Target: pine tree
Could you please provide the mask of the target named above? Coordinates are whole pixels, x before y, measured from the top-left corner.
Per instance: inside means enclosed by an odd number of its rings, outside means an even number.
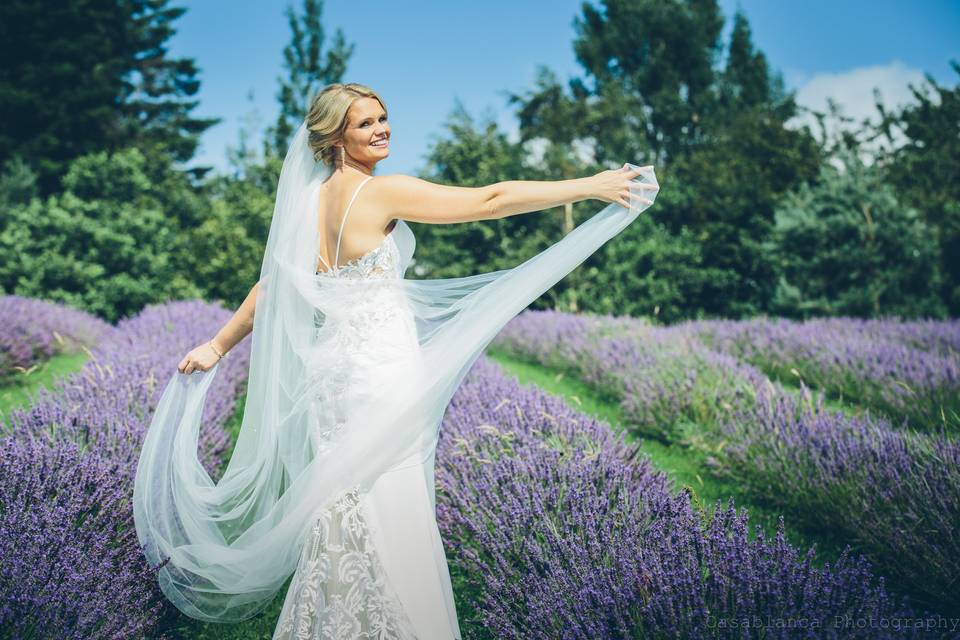
[[[915,102],[889,113],[878,100],[877,106],[883,116],[878,131],[887,138],[888,145],[880,155],[879,162],[885,168],[886,179],[895,185],[905,204],[916,207],[928,225],[933,229],[940,249],[941,269],[944,276],[942,295],[953,317],[960,316],[960,178],[960,83],[950,87],[940,85],[927,73],[925,83],[918,87],[910,86]],[[893,147],[894,130],[899,130],[906,139],[905,143]],[[960,75],[960,63],[952,59],[950,66]]]
[[[267,136],[268,150],[281,157],[285,155],[291,136],[306,114],[312,97],[327,84],[340,82],[345,72],[347,63],[356,45],[347,45],[344,33],[339,28],[334,35],[332,47],[323,55],[322,50],[326,35],[321,20],[323,4],[321,0],[303,0],[303,16],[298,16],[290,5],[286,8],[286,14],[291,32],[291,41],[283,50],[284,66],[288,73],[286,77],[279,77],[280,88],[277,95],[281,110],[274,126],[269,129]]]
[[[0,46],[0,164],[18,155],[36,172],[38,189],[43,195],[60,190],[60,181],[71,160],[87,153],[136,146],[153,153],[164,152],[176,161],[187,161],[194,155],[201,133],[220,119],[196,119],[188,114],[198,103],[185,99],[196,94],[200,85],[192,58],[170,58],[164,44],[174,33],[173,23],[186,9],[166,7],[169,0],[68,0],[52,3],[9,0],[0,4],[0,24],[4,25]]]

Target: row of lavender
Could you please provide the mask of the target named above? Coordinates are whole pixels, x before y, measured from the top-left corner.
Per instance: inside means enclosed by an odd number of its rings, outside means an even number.
[[[454,573],[465,578],[460,617],[480,624],[465,626],[469,637],[510,638],[852,638],[921,637],[945,619],[916,616],[892,598],[864,558],[844,552],[834,566],[814,567],[812,551],[802,554],[784,540],[782,518],[775,540],[765,540],[759,528],[751,536],[746,509],[738,512],[732,500],[705,524],[686,493],[672,494],[666,478],[644,458],[634,459],[630,447],[605,424],[575,411],[558,398],[504,376],[488,359],[479,359],[448,407],[438,447],[438,519]],[[944,637],[960,637],[955,631],[938,630]]]
[[[135,318],[120,321],[91,351],[91,358],[79,372],[57,381],[51,390],[42,389],[30,408],[11,412],[11,422],[0,437],[0,636],[16,638],[141,638],[153,634],[170,609],[139,547],[132,517],[132,486],[140,445],[156,403],[183,353],[215,333],[229,318],[228,310],[199,302],[179,302],[147,308]],[[222,365],[206,406],[200,444],[202,464],[214,475],[228,449],[229,439],[222,426],[232,412],[248,370],[249,347],[241,344]],[[67,315],[66,324],[71,326],[75,318]]]
[[[482,358],[454,398],[444,422],[438,459],[438,515],[454,568],[466,578],[464,627],[470,637],[741,637],[745,635],[771,637],[915,637],[932,619],[921,619],[891,597],[863,559],[844,556],[835,566],[818,569],[782,540],[750,539],[745,512],[738,514],[731,504],[704,527],[685,496],[671,496],[665,478],[644,462],[630,462],[631,452],[607,426],[570,410],[561,402],[532,388],[520,388]],[[177,356],[225,322],[225,311],[196,303],[177,303],[149,309],[121,325],[94,352],[94,360],[55,392],[42,395],[33,408],[15,415],[14,433],[0,438],[0,584],[4,590],[0,627],[10,637],[141,637],[153,635],[164,605],[137,547],[129,510],[130,483],[143,428]],[[247,367],[240,349],[216,378],[202,437],[205,464],[213,470],[227,447],[222,428]]]
[[[59,303],[13,295],[0,296],[0,385],[9,382],[18,375],[59,353],[69,353],[94,344],[115,329],[112,325],[94,316]]]
[[[960,432],[960,322],[926,320],[908,321],[833,318],[798,322],[785,319],[757,319],[746,321],[702,321],[685,323],[677,328],[690,331],[715,349],[755,365],[771,375],[783,379],[800,378],[809,385],[882,413],[895,422],[904,423],[919,430]]]
[[[814,400],[804,386],[802,394],[792,393],[751,365],[706,347],[700,336],[743,335],[734,323],[686,323],[672,327],[653,327],[632,319],[527,311],[507,325],[494,344],[524,358],[570,370],[620,402],[629,426],[644,436],[679,442],[693,428],[722,450],[724,469],[735,474],[753,494],[815,528],[826,528],[858,544],[878,565],[878,570],[921,602],[945,611],[959,611],[960,539],[955,535],[960,516],[960,442],[949,434],[919,432],[870,414],[851,415],[825,409],[821,397]],[[930,323],[907,328],[894,324],[886,341],[911,341],[911,349],[928,349],[931,359],[956,367],[956,323]],[[826,337],[830,326],[821,322],[807,335],[819,345],[808,345],[806,353],[817,353],[818,346],[841,344],[843,339]],[[912,381],[918,389],[930,369],[904,366],[900,371],[923,371]],[[871,362],[868,352],[848,360]],[[837,332],[856,333],[840,321]],[[951,384],[949,376],[939,383],[941,389]],[[883,324],[870,327],[881,336]],[[872,383],[883,380],[878,371]],[[748,325],[759,334],[756,322]]]

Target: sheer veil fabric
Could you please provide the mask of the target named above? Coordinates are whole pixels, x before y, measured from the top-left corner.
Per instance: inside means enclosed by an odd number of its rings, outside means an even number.
[[[305,121],[296,131],[284,161],[262,267],[253,329],[246,403],[237,442],[222,478],[215,483],[198,460],[198,437],[206,394],[219,366],[187,375],[175,372],[163,392],[142,446],[133,494],[136,532],[149,562],[161,566],[157,575],[162,592],[186,615],[205,621],[234,622],[253,616],[271,602],[301,562],[301,550],[317,540],[318,515],[370,491],[381,477],[412,461],[430,469],[444,409],[474,361],[505,324],[651,206],[635,199],[629,208],[610,203],[553,245],[513,268],[456,278],[416,280],[404,277],[416,247],[411,228],[400,219],[369,265],[330,273],[316,273],[320,237],[315,233],[318,189],[331,170],[312,158]],[[653,168],[643,168],[635,183],[657,184]],[[656,193],[637,188],[633,195],[653,200]],[[378,264],[383,253],[393,257],[385,265]]]

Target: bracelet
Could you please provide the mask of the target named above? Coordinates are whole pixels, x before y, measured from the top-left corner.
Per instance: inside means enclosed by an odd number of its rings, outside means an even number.
[[[223,358],[226,356],[223,353],[219,352],[213,344],[211,339],[208,343],[221,360]]]

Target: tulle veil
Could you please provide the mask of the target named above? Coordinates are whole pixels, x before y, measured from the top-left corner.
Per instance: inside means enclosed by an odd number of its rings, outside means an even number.
[[[650,207],[635,198],[629,208],[610,203],[557,242],[513,268],[456,278],[430,279],[360,279],[320,278],[314,273],[319,242],[316,230],[317,190],[331,170],[313,159],[305,121],[297,129],[284,160],[260,275],[260,285],[254,320],[246,403],[238,439],[222,478],[215,483],[198,460],[198,437],[206,393],[220,366],[187,375],[175,371],[160,399],[142,446],[134,487],[133,504],[137,536],[151,565],[161,564],[157,577],[163,593],[187,616],[206,621],[233,622],[253,616],[271,602],[295,568],[312,513],[331,505],[345,490],[369,488],[380,475],[407,457],[422,453],[424,461],[435,446],[446,405],[474,361],[507,322]],[[325,357],[323,335],[333,335],[350,324],[356,303],[372,295],[401,309],[408,321],[406,337],[384,347],[381,359],[364,379],[376,391],[375,400],[353,409],[326,447],[309,445],[316,372],[331,372],[341,364]],[[408,225],[400,219],[392,233],[399,249],[404,273],[413,258],[416,238]],[[634,183],[658,184],[653,169],[645,166]],[[634,195],[654,200],[656,193],[638,188]]]

